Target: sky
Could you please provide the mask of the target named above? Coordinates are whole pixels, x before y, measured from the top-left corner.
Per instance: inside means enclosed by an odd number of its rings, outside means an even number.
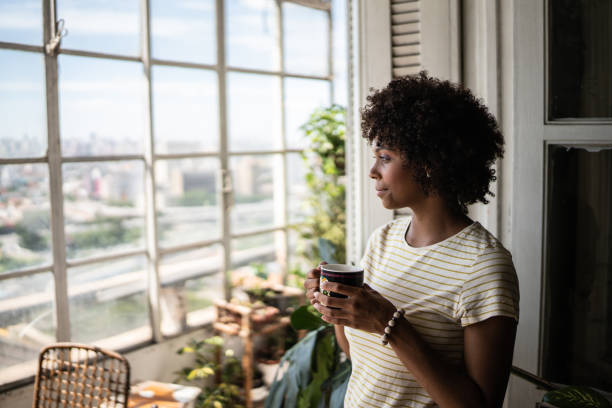
[[[140,143],[127,143],[117,154],[137,154],[147,133],[146,110],[146,80],[140,62],[95,59],[60,54],[58,58],[60,129],[64,153],[68,153],[68,140],[88,140],[93,133],[99,138],[121,141],[132,140]],[[154,136],[157,152],[170,140],[180,140],[202,151],[215,151],[218,147],[218,78],[215,70],[154,66],[152,70],[152,95]],[[26,135],[40,145],[40,155],[46,150],[46,119],[43,57],[39,53],[0,49],[0,140],[21,139]],[[139,0],[57,0],[58,18],[64,19],[68,34],[62,41],[62,48],[139,56]],[[189,0],[173,1],[151,0],[151,43],[153,58],[215,65],[216,60],[215,0]],[[227,76],[228,118],[228,134],[230,150],[248,150],[279,147],[282,134],[280,112],[280,79],[273,76],[232,72]],[[226,58],[229,66],[270,70],[280,69],[279,35],[274,0],[227,0],[226,5]],[[284,2],[285,69],[292,73],[325,75],[327,70],[327,18],[325,13]],[[285,81],[287,147],[304,147],[298,128],[314,108],[331,103],[330,87],[326,81],[290,78]],[[41,45],[42,23],[40,0],[0,0],[0,41]],[[340,70],[345,67],[343,51],[333,64]],[[346,103],[341,94],[337,101]]]

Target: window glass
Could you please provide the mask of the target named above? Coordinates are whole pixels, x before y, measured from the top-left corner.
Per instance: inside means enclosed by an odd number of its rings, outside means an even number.
[[[289,223],[294,224],[302,221],[312,212],[308,203],[309,192],[306,183],[306,166],[300,154],[293,153],[287,155],[286,161],[287,165],[288,211]]]
[[[41,7],[42,3],[40,0],[2,0],[0,3],[0,41],[36,45],[41,45],[43,40],[42,31],[42,11]],[[4,58],[0,58],[4,62]]]
[[[268,150],[280,147],[281,126],[280,117],[281,98],[280,91],[280,79],[276,76],[235,73],[228,73],[228,120],[229,146],[231,151]]]
[[[325,11],[314,9],[288,2],[283,2],[282,6],[283,14],[284,50],[284,66],[286,71],[294,73],[324,75],[329,75],[328,55],[329,51],[329,14]]]
[[[334,0],[331,2],[332,10],[332,43],[333,65],[333,76],[334,98],[333,102],[346,107],[348,104],[348,57],[347,22],[347,0]]]
[[[279,34],[279,27],[276,4],[276,0],[229,0],[226,4],[226,15],[227,51],[228,65],[234,67],[242,67],[258,69],[275,70],[280,69]]]
[[[138,256],[107,262],[76,267],[68,269],[68,290],[70,314],[71,339],[76,342],[89,343],[114,349],[122,348],[150,340],[152,335],[146,298],[147,275],[146,270],[146,257]]]
[[[287,280],[288,284],[297,287],[302,288],[306,274],[309,270],[317,266],[318,262],[314,263],[314,264],[307,259],[305,253],[311,240],[300,237],[299,228],[289,230],[288,237],[288,273]]]
[[[52,247],[51,242],[50,219],[49,184],[48,166],[44,164],[26,164],[22,165],[8,165],[0,166],[0,273],[51,263],[51,255]]]
[[[214,320],[215,314],[213,306],[215,300],[224,298],[225,294],[222,267],[222,247],[217,244],[199,249],[166,255],[162,257],[160,267],[160,279],[162,288],[160,300],[162,315],[162,331],[164,335],[171,335],[178,334],[189,326],[199,325]]]
[[[286,136],[287,144],[288,148],[307,148],[308,142],[304,135],[304,131],[299,128],[306,123],[317,108],[321,108],[329,106],[330,102],[330,85],[329,81],[296,78],[287,78],[285,81],[285,114]]]
[[[59,93],[60,127],[62,147],[62,153],[67,156],[82,156],[128,154],[142,154],[146,120],[145,109],[146,83],[144,79],[143,69],[141,63],[89,58],[61,55],[59,59]]]
[[[217,74],[212,71],[196,69],[154,66],[152,71],[153,117],[156,153],[193,153],[218,150],[218,93]]]
[[[612,54],[611,50],[612,28],[612,1],[587,1],[551,0],[549,13],[549,115],[550,119],[587,118],[612,118]]]
[[[583,384],[604,390],[612,390],[612,360],[612,255],[612,148],[600,149],[596,147],[579,148],[556,145],[549,147],[549,158],[546,233],[546,267],[544,285],[544,326],[542,356],[543,377],[551,381],[564,384]]]
[[[61,48],[134,56],[140,55],[140,0],[91,0],[87,1],[71,0],[56,0],[58,20],[63,18],[68,34],[62,39]]]
[[[0,157],[5,158],[28,157],[43,157],[47,149],[46,112],[44,69],[44,60],[42,54],[0,49],[0,124]],[[3,18],[0,10],[0,19]]]
[[[175,0],[171,1],[159,0],[154,0],[150,2],[151,18],[151,45],[153,57],[157,59],[190,62],[206,64],[214,64],[216,60],[216,13],[214,0],[195,1],[191,0]]]
[[[144,164],[139,161],[120,161],[116,162],[70,163],[62,165],[64,206],[67,253],[68,258],[77,258],[101,255],[107,255],[111,252],[120,252],[144,247]]]
[[[232,240],[232,286],[238,289],[244,289],[257,287],[263,280],[273,284],[280,284],[282,281],[282,259],[284,259],[284,231],[273,232],[237,238]]]
[[[230,163],[233,181],[235,204],[231,213],[231,233],[237,233],[272,227],[278,222],[278,217],[282,215],[281,211],[277,211],[278,205],[275,201],[280,199],[279,194],[274,194],[277,187],[279,173],[280,155],[259,155],[255,156],[239,156],[231,158]]]
[[[157,190],[156,189],[158,234],[159,244],[164,247],[206,241],[220,238],[219,209],[217,199],[217,183],[219,171],[219,161],[215,158],[193,158],[177,160],[157,160],[155,166]]]

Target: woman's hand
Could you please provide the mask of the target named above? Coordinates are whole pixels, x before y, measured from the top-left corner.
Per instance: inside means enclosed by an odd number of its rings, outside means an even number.
[[[324,295],[318,291],[314,293],[317,302],[312,302],[314,306],[322,315],[322,319],[329,323],[346,326],[372,333],[382,334],[384,329],[396,310],[395,306],[376,291],[366,284],[360,288],[341,284],[334,282],[324,282],[321,286],[322,289],[346,295],[349,298],[338,298]]]
[[[304,287],[306,290],[306,294],[307,298],[313,305],[318,302],[314,294],[319,292],[320,272],[321,274],[320,266],[328,263],[324,261],[319,264],[319,266],[310,270],[307,274],[306,278],[304,282]]]

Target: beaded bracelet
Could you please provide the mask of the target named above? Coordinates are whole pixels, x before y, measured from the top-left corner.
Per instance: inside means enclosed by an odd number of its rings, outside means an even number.
[[[381,341],[383,346],[386,346],[388,343],[389,336],[393,327],[395,326],[397,321],[400,317],[404,315],[404,310],[400,307],[393,315],[391,320],[389,320],[387,325],[384,330],[384,334],[382,336]]]

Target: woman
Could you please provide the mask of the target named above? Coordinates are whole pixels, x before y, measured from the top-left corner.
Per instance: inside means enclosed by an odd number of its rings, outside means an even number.
[[[370,238],[362,262],[365,283],[362,289],[329,282],[322,283],[322,289],[345,294],[348,298],[327,297],[318,291],[320,268],[311,270],[305,283],[308,297],[325,321],[334,324],[339,344],[352,361],[353,369],[345,399],[345,407],[502,407],[511,364],[518,314],[518,283],[510,254],[492,234],[467,216],[467,205],[480,201],[486,204],[490,181],[495,180],[493,164],[503,153],[503,138],[492,115],[467,89],[421,74],[397,79],[370,96],[362,114],[363,137],[371,144],[375,159],[369,175],[376,183],[376,193],[386,209],[410,208],[413,216],[395,220],[375,231]]]

